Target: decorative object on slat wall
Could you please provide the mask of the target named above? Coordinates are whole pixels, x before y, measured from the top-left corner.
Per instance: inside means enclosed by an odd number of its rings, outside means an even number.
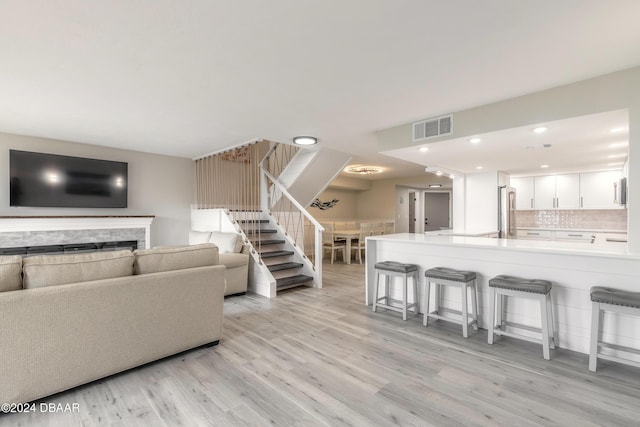
[[[334,199],[330,201],[327,202],[323,202],[318,199],[315,199],[310,205],[310,207],[314,207],[319,209],[322,210],[326,210],[331,208],[335,206],[339,201],[338,199]]]
[[[240,162],[245,163],[251,163],[251,153],[250,146],[244,146],[222,153],[220,157],[224,160]]]

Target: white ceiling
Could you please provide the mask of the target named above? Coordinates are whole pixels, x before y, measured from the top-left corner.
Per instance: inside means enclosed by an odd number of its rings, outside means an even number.
[[[498,170],[517,176],[557,173],[621,169],[627,157],[629,136],[628,127],[628,112],[624,110],[613,111],[509,129],[473,136],[482,139],[479,143],[470,143],[471,137],[453,139],[384,152],[390,156],[418,163],[424,168],[428,166],[430,171],[447,171],[466,174],[492,170]],[[537,127],[546,127],[548,131],[538,134],[532,131]],[[423,152],[418,150],[422,147],[427,147],[429,151]]]
[[[385,176],[419,173],[422,167],[377,154],[375,130],[464,109],[627,68],[640,65],[640,0],[494,0],[472,1],[428,0],[241,0],[122,0],[100,1],[72,0],[0,0],[0,132],[32,135],[192,158],[259,137],[287,143],[294,135],[316,135],[325,146],[358,155],[354,163],[376,163],[388,166]]]

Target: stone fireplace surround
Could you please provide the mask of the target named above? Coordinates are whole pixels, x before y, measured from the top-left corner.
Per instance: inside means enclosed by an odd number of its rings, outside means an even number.
[[[0,217],[0,248],[59,245],[137,240],[137,247],[141,249],[150,247],[150,226],[155,216],[147,216],[8,216]]]

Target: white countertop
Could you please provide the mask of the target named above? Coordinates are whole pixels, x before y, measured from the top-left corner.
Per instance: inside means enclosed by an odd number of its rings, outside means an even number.
[[[496,230],[470,229],[446,229],[444,230],[437,230],[424,232],[425,235],[434,235],[463,236],[474,237],[485,236],[491,234],[496,234],[499,232]]]
[[[585,232],[600,233],[623,234],[627,234],[626,230],[601,229],[577,228],[554,228],[532,227],[517,227],[518,230],[530,230],[551,231],[574,232]]]
[[[632,259],[640,259],[640,253],[629,253],[626,243],[609,242],[605,243],[596,243],[564,241],[529,240],[511,239],[502,239],[464,236],[400,233],[398,234],[383,235],[367,237],[366,240],[382,241],[400,243],[471,247],[525,252],[550,253],[569,255],[583,255],[587,256]]]

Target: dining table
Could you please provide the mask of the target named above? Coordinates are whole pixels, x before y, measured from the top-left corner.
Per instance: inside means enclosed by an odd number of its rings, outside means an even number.
[[[346,246],[344,259],[347,264],[351,264],[351,248],[352,238],[360,238],[360,229],[349,229],[345,230],[334,230],[333,235],[335,239],[346,239]]]

